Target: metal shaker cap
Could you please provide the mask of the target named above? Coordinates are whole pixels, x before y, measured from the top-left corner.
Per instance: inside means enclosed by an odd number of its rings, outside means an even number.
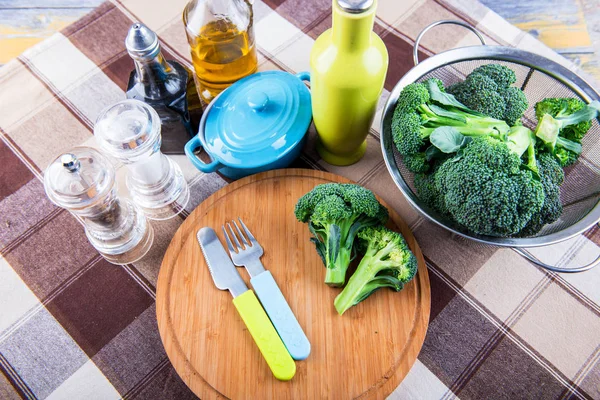
[[[154,32],[145,25],[139,22],[135,22],[129,29],[125,42],[127,50],[130,56],[135,59],[151,59],[157,56],[160,52],[160,47],[158,37],[155,32]]]
[[[60,156],[48,166],[44,174],[44,186],[47,195],[54,204],[67,209],[81,209],[103,198],[113,189],[115,177],[115,170],[109,159],[108,159],[93,148],[80,146],[74,148],[69,152]]]
[[[340,7],[343,10],[350,13],[361,13],[367,10],[374,4],[374,0],[337,0],[337,3]]]

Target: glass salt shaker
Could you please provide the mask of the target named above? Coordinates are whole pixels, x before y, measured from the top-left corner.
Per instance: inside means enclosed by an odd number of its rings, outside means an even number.
[[[129,99],[119,102],[103,110],[98,117],[94,129],[94,134],[99,142],[102,149],[115,158],[124,163],[128,170],[126,183],[132,199],[141,208],[148,218],[155,220],[163,220],[171,218],[183,211],[189,200],[189,188],[179,166],[168,157],[161,152],[161,121],[156,111],[149,105],[138,100]]]
[[[62,155],[49,165],[45,172],[44,185],[47,196],[54,204],[71,212],[83,221],[87,238],[105,259],[114,264],[127,264],[137,261],[147,253],[153,243],[153,230],[142,211],[131,202],[117,197],[115,182],[115,169],[109,160],[95,149],[87,147],[75,147],[71,152]]]

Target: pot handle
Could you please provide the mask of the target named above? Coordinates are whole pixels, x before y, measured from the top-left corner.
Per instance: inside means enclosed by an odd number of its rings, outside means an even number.
[[[310,73],[307,71],[304,71],[297,73],[295,76],[299,79],[301,80],[310,82]]]
[[[547,264],[543,262],[529,252],[525,249],[517,248],[511,248],[517,253],[531,262],[543,268],[554,272],[565,273],[572,273],[583,272],[592,269],[600,263],[600,255],[593,261],[585,265],[572,268],[562,268]]]
[[[209,164],[205,163],[198,158],[194,153],[197,149],[203,148],[202,143],[197,135],[187,142],[184,148],[186,154],[188,158],[197,169],[205,173],[209,173],[216,172],[223,165],[217,160],[213,160]]]
[[[486,42],[481,32],[471,25],[465,22],[456,20],[442,20],[432,23],[424,28],[419,34],[415,40],[415,43],[413,49],[413,59],[415,66],[419,63],[418,55],[418,51],[420,43],[424,34],[428,32],[431,29],[439,25],[449,24],[461,26],[469,30],[474,33],[478,37],[482,44],[482,45],[486,45]]]

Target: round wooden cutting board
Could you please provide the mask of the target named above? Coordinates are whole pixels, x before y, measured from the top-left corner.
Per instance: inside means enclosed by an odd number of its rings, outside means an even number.
[[[361,397],[383,399],[396,388],[412,366],[421,348],[428,325],[430,306],[430,289],[427,269],[421,252],[409,228],[391,208],[388,226],[402,233],[419,261],[418,275],[400,292],[382,289],[341,316],[337,314],[332,302],[341,289],[331,288],[324,284],[324,267],[312,243],[307,226],[297,221],[294,215],[294,206],[299,198],[318,184],[330,182],[350,182],[344,178],[325,172],[299,169],[287,169],[258,174],[237,181],[223,188],[204,201],[185,221],[175,235],[164,257],[158,279],[156,300],[158,324],[164,347],[175,369],[189,387],[202,399],[222,398],[241,399],[317,399],[324,398],[347,399]],[[273,275],[311,343],[311,354],[306,360],[296,361],[297,373],[291,381],[282,382],[275,379],[234,307],[230,293],[215,288],[196,238],[196,233],[202,226],[210,226],[216,230],[221,242],[225,243],[221,227],[222,223],[240,216],[264,249],[263,264]],[[249,277],[244,268],[237,269],[249,286]]]

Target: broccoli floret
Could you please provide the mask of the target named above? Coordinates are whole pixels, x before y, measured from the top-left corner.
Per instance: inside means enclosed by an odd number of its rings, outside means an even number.
[[[583,109],[587,106],[585,103],[579,99],[575,98],[548,98],[538,102],[535,106],[536,119],[541,120],[545,114],[548,114],[555,118],[565,117]],[[592,123],[591,121],[582,121],[576,124],[564,127],[564,128],[560,135],[572,141],[581,141],[590,128]]]
[[[521,168],[521,160],[506,144],[490,137],[475,138],[455,157],[444,162],[435,173],[436,188],[440,193],[449,212],[457,223],[477,234],[505,237],[518,233],[542,207],[544,200],[544,193],[542,185],[535,177],[532,171]]]
[[[589,105],[585,105],[574,112],[567,111],[578,107],[572,100],[556,98],[558,99],[546,99],[536,105],[536,114],[538,118],[538,124],[535,130],[535,134],[546,147],[539,150],[542,151],[547,151],[554,155],[563,167],[573,164],[578,158],[582,151],[582,147],[579,140],[571,140],[565,137],[565,130],[570,129],[571,136],[583,137],[591,125],[591,121],[597,117],[599,104],[595,101]],[[562,106],[558,112],[555,111]]]
[[[394,117],[396,118],[396,114],[401,115],[413,112],[421,105],[430,102],[430,97],[429,92],[425,84],[419,83],[412,83],[403,88],[399,96],[394,113]]]
[[[309,192],[299,199],[295,207],[295,214],[297,219],[302,222],[308,222],[314,211],[315,206],[325,197],[331,195],[338,195],[340,191],[339,185],[335,184],[324,184],[316,186]]]
[[[454,95],[456,99],[471,109],[497,119],[503,119],[506,105],[504,98],[498,92],[498,85],[490,78],[481,74],[470,74],[465,81],[459,84],[451,86],[448,91]]]
[[[309,229],[313,236],[312,240],[326,267],[325,283],[334,286],[340,286],[344,284],[346,271],[351,260],[353,247],[357,232],[363,228],[378,225],[386,222],[388,218],[388,210],[378,202],[375,196],[370,190],[354,184],[323,184],[317,186],[298,200],[295,209],[295,215],[299,221],[308,223]]]
[[[504,99],[506,106],[504,111],[504,115],[502,119],[512,126],[519,123],[529,105],[528,101],[523,91],[516,87],[509,87],[500,90],[499,93]]]
[[[491,77],[485,74],[478,68],[468,75],[465,81],[454,85],[449,88],[448,92],[453,94],[459,101],[475,111],[482,113],[491,117],[503,120],[512,126],[519,122],[528,107],[528,102],[526,97],[520,89],[515,87],[505,87],[498,83]],[[507,67],[501,67],[507,69],[514,75]]]
[[[435,173],[430,174],[416,174],[414,178],[414,184],[417,195],[427,205],[443,215],[449,215],[449,212],[445,204],[444,199],[437,188],[435,180]]]
[[[498,64],[486,64],[488,65],[483,65],[473,70],[471,74],[480,74],[488,77],[494,81],[498,86],[500,88],[506,88],[510,86],[516,82],[516,76],[513,70],[505,66]]]
[[[543,186],[545,195],[544,203],[542,208],[538,213],[534,214],[528,224],[519,232],[518,236],[530,236],[534,235],[540,231],[544,225],[555,222],[561,216],[563,208],[560,198],[560,186],[564,180],[564,171],[554,157],[548,153],[543,153],[537,156],[538,169],[541,182]]]
[[[509,126],[503,121],[488,117],[451,106],[442,107],[432,102],[427,87],[422,83],[414,83],[405,87],[401,93],[393,115],[391,125],[394,142],[400,154],[405,156],[420,152],[422,148],[428,144],[429,137],[435,129],[444,126],[451,126],[465,136],[485,136],[489,135],[500,138],[504,138],[508,132]],[[456,102],[459,106],[464,107],[461,103]]]
[[[395,145],[400,154],[404,155],[408,155],[416,153],[427,143],[427,139],[435,128],[427,128],[422,125],[420,116],[416,112],[406,113],[402,113],[397,106],[392,119],[392,134]]]
[[[412,172],[417,173],[423,173],[427,172],[430,168],[427,158],[426,154],[423,152],[416,153],[410,154],[403,156],[403,162],[407,169]]]
[[[467,99],[462,99],[466,101],[466,105],[476,111],[484,114],[496,119],[502,120],[505,113],[506,103],[503,97],[497,91],[483,91],[479,92],[476,92]]]
[[[409,248],[401,234],[381,226],[362,229],[358,235],[361,247],[364,251],[364,255],[356,270],[352,275],[343,291],[335,298],[334,305],[340,316],[350,308],[364,300],[376,290],[385,287],[398,291],[415,276],[418,267],[416,258]]]
[[[580,152],[576,151],[572,151],[565,148],[555,148],[554,155],[558,161],[561,167],[566,167],[575,164],[579,158]]]

